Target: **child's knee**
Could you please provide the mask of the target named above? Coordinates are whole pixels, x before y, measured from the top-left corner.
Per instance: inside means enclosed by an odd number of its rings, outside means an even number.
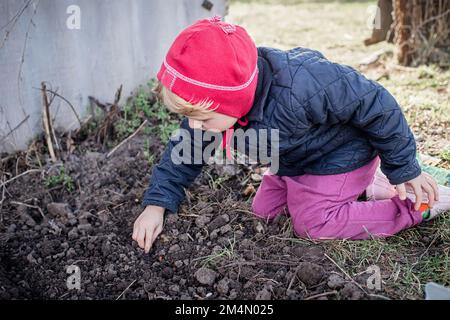
[[[319,239],[323,237],[323,236],[317,227],[312,227],[305,225],[294,225],[293,229],[296,236],[300,238],[309,239]]]
[[[336,235],[332,233],[329,232],[329,230],[323,229],[319,227],[315,226],[316,227],[311,227],[305,226],[307,227],[294,227],[295,235],[300,238],[316,240],[336,239]]]
[[[252,212],[257,216],[264,219],[271,219],[280,214],[284,211],[284,207],[286,207],[282,204],[277,204],[277,206],[272,207],[266,206],[268,205],[257,201],[253,201],[252,206]]]
[[[307,213],[309,214],[304,214],[300,217],[298,216],[292,220],[293,228],[294,232],[297,237],[309,239],[321,239],[326,238],[330,236],[327,232],[326,226],[327,222],[323,216],[323,212],[320,210],[316,211]]]

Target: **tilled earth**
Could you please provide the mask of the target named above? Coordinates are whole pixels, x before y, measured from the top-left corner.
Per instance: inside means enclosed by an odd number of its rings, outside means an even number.
[[[1,210],[0,239],[0,299],[259,299],[298,299],[310,297],[321,299],[353,299],[370,298],[354,280],[347,279],[325,255],[322,246],[309,241],[294,240],[288,216],[282,215],[270,224],[255,218],[251,212],[251,201],[260,176],[260,169],[241,165],[231,166],[208,165],[189,190],[178,215],[167,214],[164,230],[149,254],[145,254],[131,239],[133,222],[142,210],[141,203],[151,169],[144,157],[144,136],[138,135],[108,158],[88,139],[72,152],[63,154],[65,173],[72,177],[74,188],[70,192],[62,185],[46,188],[45,179],[59,172],[61,164],[43,164],[42,171],[28,173],[7,184],[4,189],[4,199]],[[25,172],[28,154],[20,153],[4,161],[4,167],[9,166],[11,172]],[[160,155],[163,149],[160,143],[150,144],[150,152]],[[355,280],[366,283],[363,275]],[[79,275],[79,289],[74,285]]]

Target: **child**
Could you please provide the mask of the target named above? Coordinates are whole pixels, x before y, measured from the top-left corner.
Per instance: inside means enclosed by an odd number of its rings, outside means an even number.
[[[195,130],[224,132],[223,140],[228,156],[233,128],[252,129],[277,129],[279,133],[279,168],[277,172],[266,171],[252,204],[255,215],[269,220],[288,209],[296,236],[317,239],[366,239],[390,236],[450,209],[448,190],[438,185],[432,177],[422,173],[416,158],[416,147],[413,135],[398,104],[389,92],[376,82],[368,79],[351,67],[331,62],[318,51],[300,47],[285,51],[264,47],[257,48],[243,27],[222,22],[218,16],[198,21],[181,32],[172,44],[157,76],[159,81],[155,91],[163,102],[171,111],[185,115],[180,127],[193,135]],[[134,224],[133,238],[146,253],[162,230],[165,209],[175,214],[184,196],[184,188],[188,188],[201,171],[203,164],[187,163],[175,164],[170,154],[178,142],[170,141],[159,164],[155,166],[142,205],[146,207]],[[369,201],[356,201],[364,193]],[[429,206],[421,206],[426,201]]]

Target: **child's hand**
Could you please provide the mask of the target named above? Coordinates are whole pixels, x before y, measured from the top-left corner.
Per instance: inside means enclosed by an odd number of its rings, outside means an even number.
[[[145,253],[149,252],[152,245],[157,236],[162,232],[164,219],[164,212],[165,208],[150,205],[142,212],[136,220],[134,224],[133,234],[132,236],[133,240],[137,241],[139,246],[144,249]]]
[[[426,173],[422,173],[421,175],[413,179],[401,184],[397,185],[397,189],[399,196],[401,200],[406,200],[406,189],[405,184],[411,186],[415,195],[416,199],[415,204],[415,210],[419,210],[421,204],[423,199],[422,189],[427,193],[428,197],[428,205],[431,209],[433,206],[435,201],[439,201],[439,197],[438,188],[437,184],[434,178],[430,175]]]

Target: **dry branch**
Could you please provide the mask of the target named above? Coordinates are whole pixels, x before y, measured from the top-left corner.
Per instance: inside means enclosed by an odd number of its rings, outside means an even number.
[[[67,99],[53,90],[46,88],[46,92],[48,92],[52,94],[53,96],[50,101],[49,104],[50,106],[55,96],[58,97],[68,104],[78,121],[81,127],[82,123],[82,122],[72,103]],[[33,88],[35,89],[42,90],[42,88]]]
[[[146,119],[136,130],[135,132],[130,135],[130,136],[125,139],[115,147],[107,154],[106,158],[108,158],[118,149],[124,144],[131,139],[146,125],[148,121]]]
[[[40,172],[40,173],[44,170],[36,169],[30,169],[4,182],[0,185],[0,187],[4,187],[7,184],[15,180],[20,177],[29,173],[36,172]]]
[[[31,205],[21,202],[16,201],[12,201],[9,203],[19,205],[23,205],[23,206],[35,209],[37,209],[44,220],[46,220],[46,216],[44,215],[43,211],[39,206]]]
[[[30,116],[31,115],[27,115],[23,120],[12,129],[3,137],[1,138],[0,143],[2,142],[10,135],[21,126],[21,125],[27,121]]]
[[[368,294],[368,292],[357,282],[338,264],[329,256],[326,254],[323,255],[332,262],[345,276],[357,286],[366,294]]]
[[[110,108],[102,122],[101,126],[97,129],[96,136],[97,143],[101,143],[104,145],[109,138],[113,136],[114,130],[114,124],[119,120],[121,113],[118,103],[120,99],[122,90],[122,84],[118,89],[115,94],[115,98],[114,102],[110,107]],[[103,105],[103,109],[102,106],[95,98],[90,97],[90,100],[95,102],[102,110],[106,112],[107,105]]]
[[[51,158],[53,162],[56,162],[57,160],[53,147],[53,145],[51,135],[51,123],[49,111],[49,106],[47,94],[46,86],[44,82],[41,83],[42,88],[43,104],[43,113],[42,111],[43,119],[43,123],[46,140],[47,145]]]
[[[421,64],[436,63],[443,67],[450,66],[450,1],[439,0],[435,1],[419,0],[394,0],[394,17],[395,37],[394,41],[397,47],[396,54],[398,62],[402,65],[407,66],[416,66]]]

